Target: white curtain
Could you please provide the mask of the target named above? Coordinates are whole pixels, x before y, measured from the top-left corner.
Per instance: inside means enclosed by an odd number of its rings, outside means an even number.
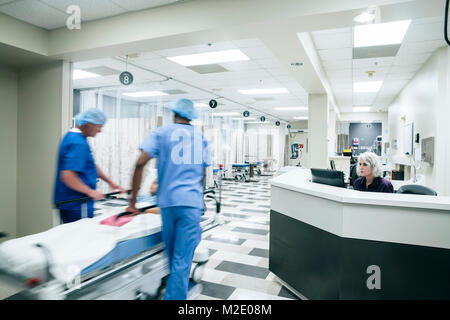
[[[101,133],[94,138],[88,140],[90,144],[96,164],[100,167],[109,178],[126,189],[130,189],[132,176],[135,164],[140,152],[139,147],[147,134],[156,128],[158,123],[164,123],[164,121],[170,121],[170,112],[163,107],[161,103],[143,104],[134,103],[132,113],[128,108],[131,106],[124,106],[121,97],[121,92],[117,91],[117,96],[106,95],[100,90],[88,90],[80,92],[80,112],[91,107],[96,107],[104,111],[107,115],[108,119]],[[155,160],[151,160],[150,165],[146,169],[145,177],[155,177]],[[98,190],[102,192],[110,192],[109,186],[101,180],[98,186]],[[145,181],[143,185],[149,185]]]

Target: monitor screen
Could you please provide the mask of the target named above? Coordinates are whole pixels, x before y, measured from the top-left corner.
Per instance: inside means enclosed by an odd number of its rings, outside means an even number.
[[[321,169],[311,168],[312,180],[312,182],[317,183],[324,184],[332,186],[341,187],[345,187],[344,179],[344,175],[342,171],[340,171]]]

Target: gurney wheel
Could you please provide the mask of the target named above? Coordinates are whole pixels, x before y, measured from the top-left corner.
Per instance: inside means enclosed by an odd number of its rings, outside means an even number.
[[[192,273],[192,280],[197,283],[200,282],[203,276],[204,272],[204,268],[205,268],[204,264],[197,264],[194,268],[193,272]]]

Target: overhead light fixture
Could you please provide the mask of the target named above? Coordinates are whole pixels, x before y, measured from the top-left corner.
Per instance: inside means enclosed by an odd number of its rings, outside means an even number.
[[[354,47],[365,47],[398,44],[402,43],[404,37],[411,23],[411,20],[402,20],[404,21],[391,22],[387,23],[364,25],[354,27]]]
[[[354,107],[352,108],[353,112],[368,112],[372,109],[371,108],[370,106],[366,106],[362,107]]]
[[[241,114],[237,112],[225,112],[221,113],[214,113],[211,115],[219,117],[220,116],[236,116]]]
[[[269,123],[271,122],[266,120],[265,122],[257,121],[248,122],[245,124],[271,124]]]
[[[78,69],[74,69],[76,70],[73,70],[73,80],[77,80],[91,78],[100,77],[100,75],[90,72],[89,72],[82,70]]]
[[[256,120],[256,118],[248,117],[241,117],[239,118],[232,118],[232,120],[245,120],[243,121],[252,120]]]
[[[308,110],[308,107],[278,107],[274,109],[277,111],[304,111]]]
[[[285,88],[269,88],[265,89],[253,89],[237,90],[242,94],[250,95],[269,94],[280,94],[289,93],[289,91]]]
[[[241,50],[238,49],[228,50],[202,53],[170,57],[166,58],[181,65],[186,66],[194,66],[211,64],[215,64],[227,62],[250,60],[250,58],[244,54]]]
[[[137,92],[123,93],[123,95],[124,95],[132,97],[148,97],[161,96],[165,96],[169,94],[159,91],[143,91],[141,92]]]
[[[369,23],[375,20],[376,20],[377,23],[379,21],[380,13],[379,7],[375,6],[370,6],[362,13],[356,16],[353,20],[357,23]],[[377,20],[375,19],[378,18]]]
[[[308,117],[301,117],[297,116],[299,117],[294,117],[295,120],[308,120]]]
[[[368,82],[355,82],[353,86],[354,92],[357,93],[370,93],[377,92],[379,91],[381,87],[383,82],[381,81],[370,81]]]

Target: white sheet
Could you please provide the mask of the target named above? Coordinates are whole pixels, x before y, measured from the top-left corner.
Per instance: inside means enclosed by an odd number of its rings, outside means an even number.
[[[45,276],[46,258],[41,248],[34,247],[36,243],[40,243],[49,249],[54,267],[53,272],[56,278],[65,283],[71,283],[82,270],[100,259],[114,248],[118,242],[130,239],[142,237],[159,232],[161,228],[161,215],[143,214],[137,216],[130,222],[120,227],[101,225],[100,221],[115,213],[108,213],[92,219],[83,219],[76,222],[57,226],[44,232],[7,241],[0,245],[0,269],[23,275],[28,278]],[[118,208],[118,212],[124,211]]]

